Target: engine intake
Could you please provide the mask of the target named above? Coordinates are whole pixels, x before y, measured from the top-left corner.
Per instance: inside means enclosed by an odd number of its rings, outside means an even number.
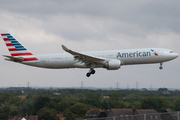
[[[104,69],[105,68],[108,70],[118,70],[119,69],[121,65],[121,61],[119,60],[109,60],[111,61],[107,61],[104,65]]]

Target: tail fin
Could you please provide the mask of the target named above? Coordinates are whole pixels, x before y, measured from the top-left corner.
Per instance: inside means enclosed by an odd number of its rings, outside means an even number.
[[[23,58],[23,61],[32,61],[39,60],[30,52],[22,45],[14,38],[8,33],[4,33],[6,34],[1,34],[1,36],[2,36],[5,43],[8,48],[9,51],[12,57],[13,59],[13,57],[15,58],[19,57]]]

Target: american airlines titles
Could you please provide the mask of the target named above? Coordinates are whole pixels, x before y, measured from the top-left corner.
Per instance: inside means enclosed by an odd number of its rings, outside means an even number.
[[[144,57],[151,56],[151,52],[141,52],[135,51],[137,52],[123,53],[118,52],[117,57],[118,59],[118,57],[122,58],[131,57]]]

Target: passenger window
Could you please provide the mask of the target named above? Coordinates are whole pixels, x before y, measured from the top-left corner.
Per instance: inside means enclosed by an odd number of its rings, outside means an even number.
[[[170,53],[173,53],[173,51],[170,51]]]

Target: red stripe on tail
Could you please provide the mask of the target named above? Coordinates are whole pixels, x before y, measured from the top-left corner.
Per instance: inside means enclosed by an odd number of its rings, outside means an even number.
[[[17,49],[15,48],[10,48],[7,50],[12,51],[17,51]]]
[[[6,46],[15,46],[11,43],[6,43]]]
[[[3,38],[5,42],[6,41],[10,41],[9,38]]]
[[[1,36],[6,36],[6,34],[1,34]]]
[[[11,56],[23,56],[34,55],[31,53],[18,53],[14,54],[11,54]]]

